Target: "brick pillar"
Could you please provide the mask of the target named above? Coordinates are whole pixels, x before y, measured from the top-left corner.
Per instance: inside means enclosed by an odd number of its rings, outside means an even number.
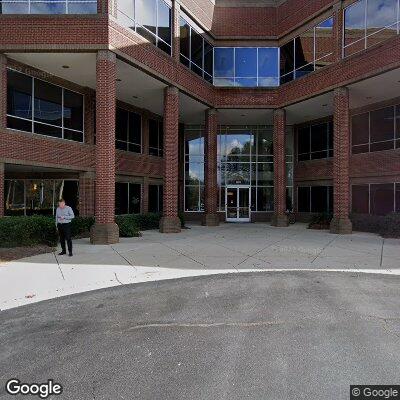
[[[203,225],[210,226],[219,226],[219,217],[217,213],[218,196],[217,175],[217,131],[218,117],[216,109],[210,109],[206,111],[205,120],[205,213],[203,219]]]
[[[180,63],[180,5],[177,0],[173,0],[172,5],[172,56],[176,62]]]
[[[83,217],[87,217],[95,215],[95,174],[90,172],[84,172],[79,174],[79,215]]]
[[[106,244],[117,243],[119,240],[119,229],[115,222],[115,118],[116,96],[116,57],[113,52],[106,50],[102,50],[97,53],[96,74],[96,144],[95,158],[96,160],[95,211],[96,222],[91,231],[91,243],[96,244]]]
[[[141,213],[148,213],[149,211],[148,202],[149,204],[149,184],[148,177],[144,177],[142,187],[142,198],[141,209]]]
[[[5,178],[4,163],[0,163],[0,218],[4,216],[5,209],[4,198],[5,182]]]
[[[6,99],[7,93],[7,59],[5,55],[0,53],[0,93],[2,93],[4,97],[3,98],[1,102],[0,100],[0,129],[5,129],[7,124],[7,103]]]
[[[333,41],[334,45],[333,54],[333,58],[332,62],[339,62],[342,58],[342,49],[343,19],[343,11],[341,2],[334,4],[333,9]]]
[[[350,202],[349,169],[350,147],[350,127],[349,104],[349,93],[347,87],[342,87],[334,90],[334,129],[333,148],[334,152],[333,163],[333,208],[334,212],[330,227],[331,233],[347,234],[352,232],[352,224],[349,218]]]
[[[179,124],[179,92],[177,88],[171,86],[164,89],[164,120],[163,124],[164,130],[164,180],[163,203],[163,216],[160,222],[160,232],[165,233],[176,233],[181,231],[180,220],[178,216],[178,175],[179,171],[178,152]]]
[[[288,218],[286,214],[286,162],[285,149],[286,127],[286,114],[284,109],[274,110],[273,120],[274,126],[273,138],[274,158],[274,212],[271,223],[272,226],[283,227],[288,226]]]

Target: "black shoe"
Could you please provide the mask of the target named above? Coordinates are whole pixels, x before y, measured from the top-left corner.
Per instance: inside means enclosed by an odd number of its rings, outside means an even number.
[[[69,253],[69,257],[72,257],[74,255],[71,253]]]
[[[63,251],[58,254],[59,256],[64,255],[67,253]]]

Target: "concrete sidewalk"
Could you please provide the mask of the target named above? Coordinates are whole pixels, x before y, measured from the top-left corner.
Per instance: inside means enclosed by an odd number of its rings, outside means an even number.
[[[121,239],[121,243],[111,246],[91,246],[88,239],[74,241],[74,257],[58,256],[52,253],[27,258],[14,262],[0,263],[0,310],[47,299],[102,288],[133,283],[193,276],[226,273],[248,272],[256,270],[312,270],[362,272],[400,274],[400,240],[382,238],[373,234],[357,233],[350,235],[333,235],[326,231],[307,230],[304,224],[296,224],[287,228],[274,228],[266,224],[223,224],[216,228],[193,226],[179,234],[162,235],[157,231],[146,231],[141,238]]]

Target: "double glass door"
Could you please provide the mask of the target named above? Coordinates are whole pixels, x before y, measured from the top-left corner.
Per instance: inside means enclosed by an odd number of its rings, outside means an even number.
[[[226,188],[226,220],[230,222],[250,222],[250,187],[246,186],[231,186]]]

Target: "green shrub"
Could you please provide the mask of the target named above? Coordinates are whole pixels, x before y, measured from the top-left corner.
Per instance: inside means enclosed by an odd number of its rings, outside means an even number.
[[[330,225],[330,223],[332,219],[332,214],[328,213],[321,213],[312,217],[312,218],[308,226],[308,228],[313,229],[328,229]]]
[[[400,213],[392,213],[385,216],[380,216],[360,214],[353,214],[350,216],[353,226],[353,230],[367,232],[376,233],[386,238],[400,238]]]
[[[185,226],[185,218],[184,213],[180,212],[178,215],[181,222],[181,228],[184,228]]]
[[[0,247],[10,247],[42,245],[57,246],[58,236],[54,218],[45,216],[33,216],[27,217],[21,216],[17,217],[8,217],[0,218]]]
[[[76,217],[72,220],[71,225],[72,237],[76,238],[77,237],[84,237],[89,235],[90,231],[91,228],[95,221],[95,217]]]
[[[160,214],[156,213],[147,213],[145,214],[140,214],[134,215],[134,220],[135,218],[136,223],[140,230],[158,229],[161,216]]]
[[[120,215],[115,217],[115,221],[117,224],[119,228],[119,233],[120,237],[136,237],[140,236],[140,231],[136,220],[135,215]]]

